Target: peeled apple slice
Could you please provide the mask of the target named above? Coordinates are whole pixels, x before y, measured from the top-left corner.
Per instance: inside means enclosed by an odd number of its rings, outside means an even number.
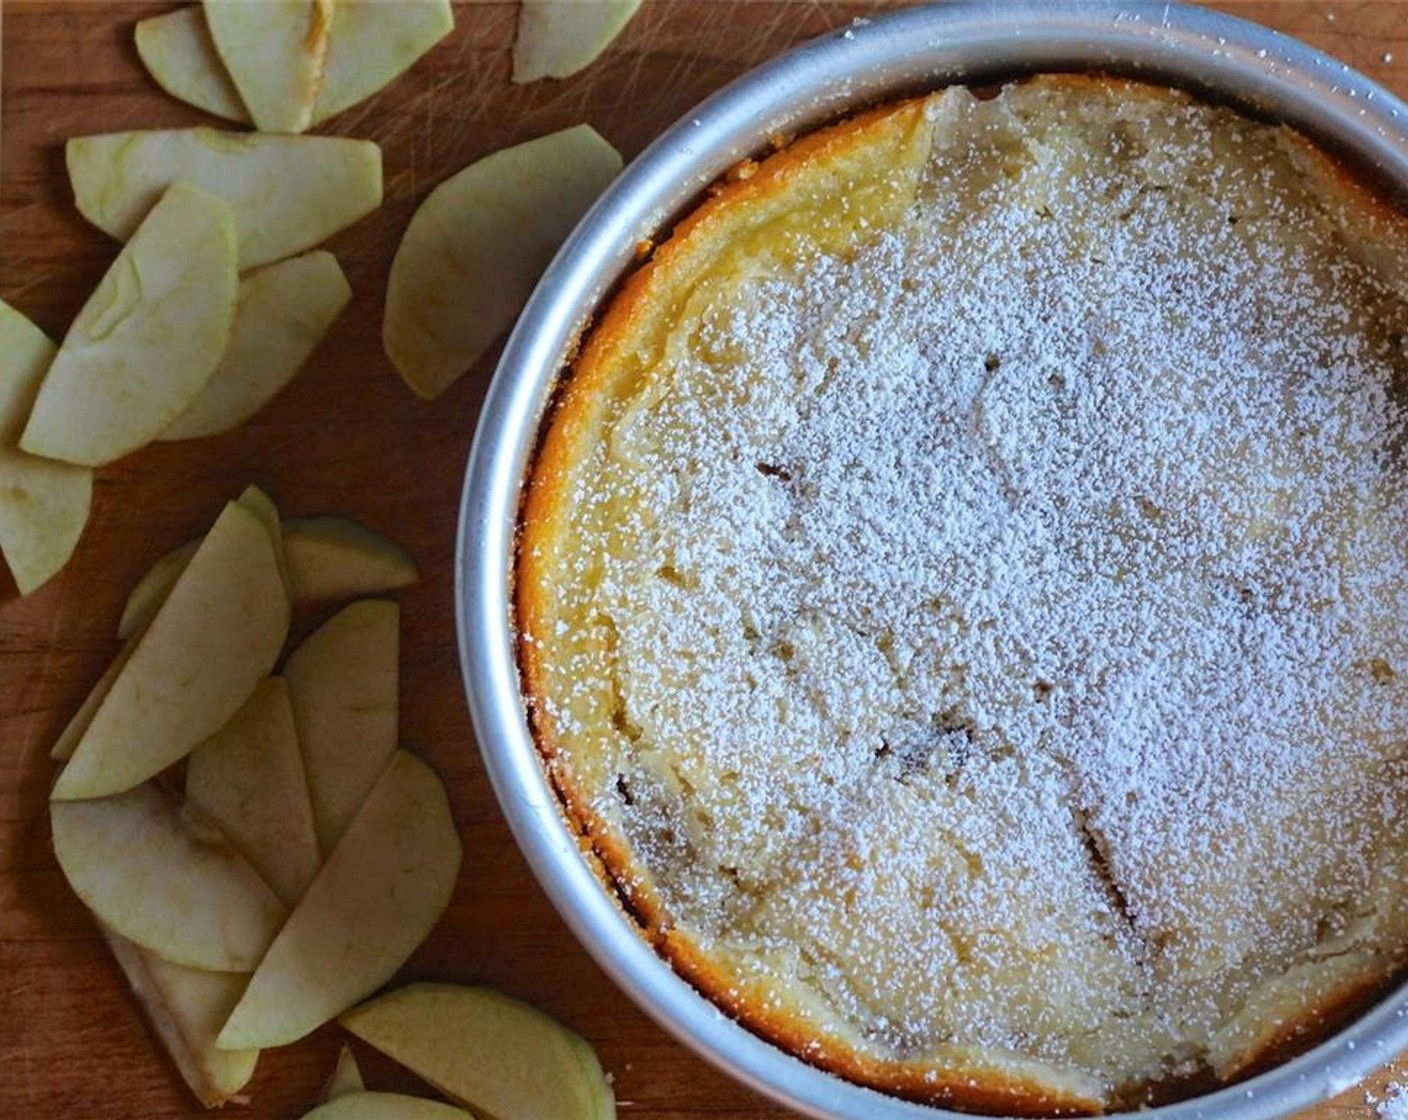
[[[401,1094],[363,1091],[342,1095],[307,1112],[302,1120],[473,1120],[469,1113],[440,1102]]]
[[[326,251],[316,251],[271,265],[241,280],[232,336],[219,364],[201,394],[158,438],[165,441],[207,437],[230,430],[250,419],[296,375],[351,298],[351,290],[334,256]]]
[[[93,472],[88,468],[29,455],[18,449],[19,437],[56,350],[52,342],[23,315],[0,300],[0,549],[22,596],[44,584],[65,565],[75,549],[89,515]]]
[[[146,626],[164,601],[204,538],[196,538],[162,556],[144,574],[129,594],[120,617],[116,636],[123,641]],[[249,486],[237,501],[257,517],[264,526],[274,546],[286,587],[290,584],[281,523],[272,500],[256,486]]]
[[[65,727],[50,753],[52,759],[63,761],[70,757],[127,661],[134,653],[141,636],[203,540],[199,538],[165,555],[152,566],[130,593],[119,623],[117,637],[126,643]],[[250,486],[237,501],[258,518],[263,525],[278,553],[279,522],[272,502],[258,487]]]
[[[390,84],[454,28],[454,18],[449,0],[337,0],[322,79],[310,122],[315,126],[367,98]],[[143,20],[137,26],[137,47],[145,66],[163,90],[180,100],[238,123],[250,123],[251,118],[216,48],[199,4]]]
[[[223,1048],[246,1048],[279,1045],[300,1039],[385,984],[426,937],[450,901],[463,853],[442,784],[428,766],[403,751],[397,753],[292,915],[270,947],[218,1039]]]
[[[282,522],[283,545],[288,571],[292,604],[296,606],[384,592],[411,585],[419,579],[419,570],[412,556],[393,541],[351,519],[329,516],[303,519],[293,517]],[[200,543],[198,539],[185,544],[157,560],[130,592],[119,622],[117,637],[124,640],[141,628],[156,611]]]
[[[136,649],[141,630],[145,628],[146,619],[106,669],[61,733],[50,753],[51,760],[65,761],[70,758],[118,676]]]
[[[253,1075],[259,1054],[258,1050],[220,1050],[214,1045],[218,1031],[240,996],[249,977],[243,973],[213,972],[172,964],[104,927],[102,933],[148,1018],[187,1084],[205,1108],[215,1108],[235,1099]]]
[[[23,451],[89,466],[105,464],[150,442],[197,397],[215,369],[230,337],[237,290],[235,227],[230,207],[220,198],[187,183],[175,183],[162,195],[80,311],[44,380],[20,442]]]
[[[172,96],[207,112],[240,123],[250,123],[249,115],[217,52],[201,7],[193,5],[139,21],[135,29],[136,48],[145,68],[162,89]]]
[[[204,12],[211,38],[228,74],[257,128],[264,132],[300,133],[309,126],[324,72],[334,11],[333,0],[204,0]]]
[[[454,28],[454,18],[449,0],[401,0],[392,4],[382,0],[338,0],[322,85],[313,116],[313,124],[329,118],[383,89],[413,64]]]
[[[365,1085],[358,1064],[350,1047],[345,1042],[341,1047],[336,1065],[319,1098],[319,1104],[325,1104],[346,1095],[365,1091]]]
[[[551,1117],[555,1120],[602,1120],[615,1115],[614,1099],[592,1048],[579,1036],[537,1010],[491,989],[426,983],[400,988],[344,1014],[339,1021],[345,1029],[395,1060],[451,1098],[503,1120]]]
[[[347,598],[398,589],[415,583],[419,578],[419,570],[413,558],[395,542],[350,519],[328,516],[303,519],[291,518],[284,522],[286,555],[288,559],[294,601],[299,604]]]
[[[147,624],[165,599],[200,544],[202,540],[197,538],[160,557],[137,583],[129,594],[119,621],[117,637],[124,641]]]
[[[302,643],[287,660],[285,669],[321,851],[331,853],[393,756],[397,746],[399,667],[399,606],[393,602],[369,598],[347,606]]]
[[[522,84],[546,77],[563,78],[576,73],[595,61],[618,35],[640,7],[640,0],[522,0],[513,52],[513,82]]]
[[[66,147],[66,161],[78,208],[89,221],[119,240],[126,240],[164,190],[174,181],[186,180],[226,199],[232,207],[238,239],[239,269],[245,270],[305,251],[380,206],[382,194],[381,154],[373,142],[335,137],[235,133],[206,128],[116,133],[70,139]]]
[[[235,502],[254,515],[266,532],[273,550],[286,598],[289,592],[290,580],[282,537],[282,524],[277,507],[267,493],[255,485],[248,485]]]
[[[289,913],[275,894],[211,822],[170,794],[146,783],[117,796],[82,801],[50,802],[55,855],[71,887],[99,920],[117,933],[169,961],[193,968],[227,972],[252,971]]]
[[[239,503],[229,503],[198,549],[111,684],[51,794],[57,800],[99,797],[129,789],[176,761],[225,724],[239,710],[276,661],[287,632],[290,609],[274,543],[257,517]]]
[[[209,816],[287,906],[294,907],[316,875],[321,862],[306,781],[286,684],[275,676],[262,681],[248,701],[226,725],[194,749],[187,760],[186,799]]]
[[[558,248],[585,211],[623,167],[620,155],[589,126],[581,125],[492,154],[460,171],[435,189],[416,212],[399,247],[391,269],[383,329],[385,350],[409,386],[421,397],[433,399],[470,368],[512,322]]]

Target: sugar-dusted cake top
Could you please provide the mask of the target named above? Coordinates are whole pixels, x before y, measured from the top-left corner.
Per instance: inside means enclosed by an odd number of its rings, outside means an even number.
[[[1142,1100],[1158,1083],[1232,1076],[1388,978],[1408,955],[1408,509],[1404,500],[1408,306],[1394,263],[1403,225],[1297,136],[1169,92],[1116,81],[1050,77],[980,99],[960,88],[877,112],[788,148],[703,207],[626,287],[591,337],[557,408],[530,487],[518,573],[525,667],[539,737],[567,803],[662,949],[693,982],[761,1032],[837,1072],[911,1096],[1014,1110],[1103,1107]]]

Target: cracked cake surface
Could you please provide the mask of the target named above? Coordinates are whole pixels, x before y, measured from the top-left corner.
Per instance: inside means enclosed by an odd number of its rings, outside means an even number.
[[[681,223],[613,299],[558,393],[526,491],[515,588],[524,677],[537,740],[565,806],[649,937],[689,980],[756,1031],[837,1074],[917,1099],[1017,1113],[1107,1111],[1243,1074],[1382,988],[1408,957],[1408,509],[1403,500],[1408,273],[1404,219],[1297,134],[1167,90],[1110,78],[1037,77],[983,97],[960,87],[872,111],[801,139],[741,174]]]

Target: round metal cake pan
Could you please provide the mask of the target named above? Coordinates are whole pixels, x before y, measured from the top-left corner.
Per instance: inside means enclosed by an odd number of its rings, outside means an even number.
[[[631,263],[637,241],[660,232],[732,164],[767,149],[768,137],[817,125],[851,108],[954,83],[987,83],[1036,71],[1093,70],[1163,81],[1295,126],[1350,158],[1408,199],[1408,106],[1340,62],[1268,29],[1206,10],[1166,4],[984,2],[921,7],[855,23],[761,66],[702,103],[637,158],[589,212],[548,269],[507,344],[481,414],[463,492],[457,551],[457,618],[465,688],[485,765],[515,837],[543,888],[576,935],[613,980],[666,1030],[731,1076],[804,1115],[835,1120],[933,1120],[960,1114],[891,1098],[811,1067],[736,1025],[674,973],[640,936],[586,862],[544,773],[526,719],[515,650],[510,585],[520,490],[555,381],[582,327]],[[1315,1049],[1243,1083],[1142,1114],[1167,1120],[1259,1120],[1288,1116],[1348,1088],[1408,1046],[1408,988],[1404,985]]]

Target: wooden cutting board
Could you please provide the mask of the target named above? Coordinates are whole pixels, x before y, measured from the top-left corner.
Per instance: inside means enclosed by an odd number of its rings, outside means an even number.
[[[445,776],[465,842],[466,860],[452,907],[403,976],[492,983],[557,1015],[592,1040],[613,1075],[623,1117],[650,1120],[703,1115],[778,1118],[785,1114],[721,1075],[667,1037],[605,979],[551,909],[513,845],[479,763],[460,685],[452,612],[453,541],[462,469],[495,354],[433,405],[420,402],[400,383],[378,343],[384,286],[392,253],[416,204],[448,173],[497,148],[585,119],[630,156],[707,93],[789,45],[887,5],[820,1],[657,0],[649,3],[606,57],[575,79],[514,88],[507,78],[516,7],[498,1],[458,5],[456,31],[391,89],[334,120],[326,131],[375,139],[385,155],[386,204],[332,243],[357,296],[306,372],[249,426],[217,439],[149,448],[99,473],[91,522],[74,560],[56,580],[24,601],[0,572],[0,1119],[191,1117],[200,1113],[143,1023],[87,914],[64,884],[50,848],[46,809],[51,742],[117,648],[112,634],[126,592],[154,558],[202,530],[224,502],[251,481],[266,487],[287,514],[346,513],[404,542],[423,566],[423,582],[403,594],[402,738]],[[64,171],[62,145],[69,136],[100,131],[208,123],[203,115],[164,96],[144,74],[132,45],[132,23],[170,3],[9,0],[4,9],[3,122],[0,143],[0,295],[59,338],[118,248],[74,212]],[[1408,2],[1245,2],[1217,6],[1301,37],[1408,97]],[[341,1036],[330,1027],[300,1044],[265,1055],[251,1089],[250,1120],[301,1116],[331,1070]],[[1306,1115],[1316,1120],[1372,1116],[1364,1088],[1380,1093],[1393,1070]],[[414,1080],[360,1048],[372,1088],[414,1088]]]

